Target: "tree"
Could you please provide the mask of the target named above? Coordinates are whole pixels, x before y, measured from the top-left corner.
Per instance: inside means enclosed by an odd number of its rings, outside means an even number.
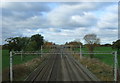
[[[109,47],[113,46],[112,45],[108,43],[106,44],[102,44],[101,46]]]
[[[82,47],[83,44],[79,41],[73,41],[69,42],[70,43],[66,42],[65,45],[69,45],[78,46],[78,48],[81,44]]]
[[[114,42],[113,43],[112,47],[113,49],[117,49],[119,52],[120,48],[120,39]]]
[[[41,44],[42,46],[44,41],[43,40],[43,36],[42,36],[38,34],[31,36],[31,38],[27,37],[16,37],[12,38],[14,37],[8,38],[4,41],[8,42],[7,45],[6,43],[4,47],[9,49],[10,52],[12,50],[17,51],[26,50],[33,49],[31,50],[35,49],[33,50],[39,50],[41,46]]]
[[[14,38],[10,37],[12,38],[7,38],[5,41],[9,43],[5,45],[8,46],[9,51],[14,50],[16,50],[17,46],[17,42],[16,38]]]
[[[36,50],[39,50],[41,47],[42,44],[43,46],[44,42],[43,36],[39,35],[41,34],[35,34],[37,35],[33,35],[31,38],[31,43],[32,41],[36,42]]]
[[[93,53],[94,50],[96,45],[100,43],[100,39],[96,37],[98,36],[95,34],[88,34],[84,36],[84,38],[87,44],[86,45],[88,49],[90,52],[91,53]],[[92,54],[90,54],[90,57],[93,58],[95,56]]]
[[[36,41],[30,41],[25,50],[28,51],[36,51],[37,49],[37,45]]]
[[[82,48],[83,44],[79,41],[78,41],[74,40],[76,41],[66,42],[65,45],[68,45],[68,48],[71,48],[71,46],[73,51],[75,48],[80,48],[80,45]]]
[[[8,42],[8,44],[5,44],[5,47],[9,49],[10,52],[12,50],[19,51],[25,48],[27,41],[28,43],[29,38],[25,37],[16,37],[14,38],[6,38],[8,39],[4,40]]]

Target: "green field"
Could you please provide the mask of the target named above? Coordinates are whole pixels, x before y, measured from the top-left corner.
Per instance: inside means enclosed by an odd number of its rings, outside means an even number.
[[[2,50],[0,48],[0,72],[1,74],[2,66]]]
[[[21,56],[19,55],[15,55],[13,58],[13,65],[18,64],[24,63],[34,58],[38,57],[38,55],[30,55],[24,56],[23,54],[23,60],[21,60]],[[9,67],[9,51],[7,50],[2,50],[2,67],[3,69],[7,67]]]
[[[118,55],[118,59],[119,69],[120,67],[120,51],[119,49]]]
[[[94,55],[94,57],[107,64],[112,66],[114,62],[114,58],[112,54],[98,54]],[[41,56],[39,55],[31,55],[25,56],[23,55],[24,60],[21,61],[21,56],[19,55],[15,55],[13,61],[14,59],[14,63],[12,64],[19,64],[24,63],[28,61],[33,59],[34,58]],[[7,50],[2,50],[2,69],[9,67],[9,51]],[[113,48],[109,47],[96,47],[95,51],[106,51],[107,52],[108,51],[110,52],[115,51],[111,49]],[[118,55],[118,56],[119,68],[120,66],[120,55]],[[87,48],[82,48],[82,53],[84,51],[88,51]],[[77,48],[73,50],[78,51],[81,49]],[[45,48],[44,52],[48,52],[47,48],[46,50]],[[86,56],[90,56],[88,55],[83,55]]]
[[[96,58],[105,63],[112,66],[114,63],[114,56],[112,54],[95,54],[94,57],[95,58]],[[114,50],[110,47],[96,47],[94,51],[101,51],[101,52],[102,53],[102,50],[104,52],[109,52],[116,51]],[[89,50],[86,48],[82,48],[82,50],[81,48],[82,52],[87,51]],[[74,50],[78,51],[81,49],[77,48]],[[88,57],[90,55],[85,55],[85,54],[82,56],[87,56]],[[120,60],[119,58],[118,60]]]
[[[34,58],[41,56],[39,55],[23,55],[23,60],[21,60],[21,55],[12,55],[14,56],[13,59],[13,65],[17,64],[21,64],[31,60]],[[2,50],[2,69],[9,67],[9,51],[7,50]],[[48,50],[49,49],[45,49],[44,51],[43,49],[43,52],[47,52]]]

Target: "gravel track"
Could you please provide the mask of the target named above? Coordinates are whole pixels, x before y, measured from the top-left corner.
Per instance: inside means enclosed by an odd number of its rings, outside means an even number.
[[[69,54],[68,55],[67,52],[64,48],[63,50],[59,49],[55,49],[52,53],[60,53],[61,51],[61,55],[59,54],[50,54],[48,58],[39,65],[37,69],[32,72],[26,79],[25,81],[31,81],[29,82],[33,83],[37,81],[47,81],[45,82],[54,81],[71,81],[69,82],[78,81],[89,81],[87,82],[94,81],[99,81],[99,78],[98,80],[94,74],[93,74],[87,69],[77,61]],[[62,54],[63,52],[67,54],[62,55],[64,54]]]

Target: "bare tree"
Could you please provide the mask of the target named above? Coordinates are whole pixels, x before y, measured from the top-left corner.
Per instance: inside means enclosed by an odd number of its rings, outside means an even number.
[[[86,45],[88,49],[90,52],[91,53],[93,53],[94,50],[96,45],[100,43],[100,39],[96,37],[98,36],[95,34],[88,34],[84,36],[85,42],[86,40],[87,45]],[[90,54],[90,57],[93,58],[95,56],[92,54]]]

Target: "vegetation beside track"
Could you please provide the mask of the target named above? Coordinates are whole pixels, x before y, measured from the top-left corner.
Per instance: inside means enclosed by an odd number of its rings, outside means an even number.
[[[34,72],[34,70],[43,60],[43,58],[35,58],[31,60],[26,62],[27,63],[18,64],[13,66],[13,80],[16,81],[23,81],[33,70]],[[9,68],[5,68],[2,72],[2,75],[3,81],[9,81]]]
[[[113,81],[114,75],[113,77],[114,72],[113,74],[114,59],[114,55],[110,54],[98,54],[100,55],[96,54],[95,54],[93,59],[89,58],[89,55],[85,55],[84,53],[83,57],[85,57],[79,61],[84,65],[92,72],[101,80],[104,81]],[[112,52],[117,50],[113,49],[111,48],[113,47],[105,47],[101,46],[103,47],[96,47],[94,51],[100,51],[101,53],[104,52]],[[118,55],[118,63],[120,69],[120,53],[119,51],[117,57]],[[83,51],[81,52],[88,51],[87,48],[82,48],[81,50]],[[74,56],[78,61],[79,59],[79,55],[74,55]],[[73,50],[77,51],[81,51],[80,50],[79,48],[77,48]]]
[[[94,74],[102,81],[111,81],[115,80],[113,79],[114,77],[113,72],[113,68],[110,66],[102,62],[98,59],[93,58],[93,59],[86,57],[85,57],[79,61],[85,66]]]

